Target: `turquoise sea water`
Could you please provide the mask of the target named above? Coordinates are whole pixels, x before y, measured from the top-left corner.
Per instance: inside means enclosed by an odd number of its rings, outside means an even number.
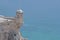
[[[44,25],[43,27],[43,25],[31,27],[32,26],[29,26],[22,28],[22,32],[23,34],[22,35],[30,40],[60,40],[60,26],[59,28],[60,25],[56,24],[51,24],[49,25]]]

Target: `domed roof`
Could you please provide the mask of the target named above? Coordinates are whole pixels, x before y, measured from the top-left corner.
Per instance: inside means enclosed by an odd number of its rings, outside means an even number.
[[[23,13],[23,10],[20,9],[16,11],[19,13]]]

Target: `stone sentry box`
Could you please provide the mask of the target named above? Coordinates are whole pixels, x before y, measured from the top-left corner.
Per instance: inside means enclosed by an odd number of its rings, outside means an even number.
[[[19,30],[20,28],[23,24],[23,11],[21,9],[16,11],[16,16],[15,17],[11,17],[1,16],[0,14],[0,40],[26,40],[26,39],[22,37]]]

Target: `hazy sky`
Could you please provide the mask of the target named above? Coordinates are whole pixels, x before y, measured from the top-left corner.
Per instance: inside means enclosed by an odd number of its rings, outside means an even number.
[[[24,17],[26,21],[28,19],[28,23],[29,21],[33,21],[33,24],[35,21],[36,23],[45,22],[45,23],[48,23],[51,20],[52,22],[57,22],[56,20],[58,20],[59,21],[60,19],[59,18],[60,17],[60,0],[0,0],[0,13],[4,15],[15,16],[15,13],[17,9],[19,9],[20,8],[24,10]],[[32,17],[33,19],[31,19]],[[41,21],[39,22],[39,21]],[[38,21],[37,20],[38,20]],[[45,21],[44,21],[45,20]],[[36,21],[37,21],[37,22]]]

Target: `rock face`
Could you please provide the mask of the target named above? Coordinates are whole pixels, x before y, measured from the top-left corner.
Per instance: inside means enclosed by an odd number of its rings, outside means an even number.
[[[21,36],[21,35],[19,30],[23,23],[23,11],[21,10],[17,10],[16,15],[15,17],[10,17],[0,16],[0,40],[27,40],[25,39]]]
[[[14,31],[10,31],[8,34],[8,40],[20,40],[20,38],[19,34]]]

